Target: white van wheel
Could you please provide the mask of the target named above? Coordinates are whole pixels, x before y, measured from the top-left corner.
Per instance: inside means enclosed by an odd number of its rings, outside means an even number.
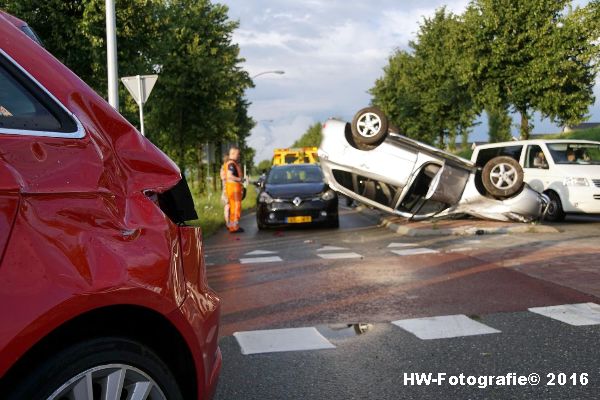
[[[552,222],[559,222],[564,220],[565,215],[560,198],[554,191],[550,191],[546,193],[550,199],[550,203],[548,205],[547,211],[545,215],[545,219]]]

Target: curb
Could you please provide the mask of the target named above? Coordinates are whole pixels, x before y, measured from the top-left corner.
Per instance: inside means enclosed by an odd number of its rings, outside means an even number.
[[[398,217],[392,216],[383,216],[379,215],[379,225],[386,228],[391,231],[400,235],[413,237],[426,236],[466,236],[498,234],[535,233],[561,233],[558,229],[551,226],[545,225],[514,223],[510,226],[489,227],[474,226],[472,221],[466,221],[464,226],[448,228],[418,228],[412,227],[402,224],[396,222]],[[364,206],[359,206],[355,209],[362,213],[372,214],[376,212]]]

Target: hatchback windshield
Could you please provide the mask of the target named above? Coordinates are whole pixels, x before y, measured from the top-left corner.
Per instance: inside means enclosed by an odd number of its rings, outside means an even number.
[[[592,164],[600,164],[600,144],[572,143],[564,142],[566,143],[552,143],[547,145],[553,159],[556,164],[581,164],[585,165]]]
[[[309,183],[318,183],[323,182],[323,176],[320,168],[316,165],[285,165],[287,166],[274,167],[269,174],[267,181],[268,184],[286,184]]]

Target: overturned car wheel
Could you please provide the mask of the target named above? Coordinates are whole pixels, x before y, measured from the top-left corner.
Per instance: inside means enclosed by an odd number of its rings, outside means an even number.
[[[354,116],[351,126],[352,133],[354,141],[358,144],[374,145],[378,145],[384,140],[388,133],[388,120],[384,113],[376,107],[368,107],[360,110]]]
[[[494,197],[501,199],[511,197],[520,191],[523,185],[523,170],[517,161],[510,157],[504,156],[500,156],[492,159],[486,163],[482,171],[482,183],[488,193]]]

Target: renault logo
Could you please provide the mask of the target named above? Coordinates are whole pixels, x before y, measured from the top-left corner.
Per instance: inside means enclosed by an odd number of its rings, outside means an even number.
[[[295,206],[299,206],[302,202],[301,198],[299,197],[295,197],[292,202]]]

